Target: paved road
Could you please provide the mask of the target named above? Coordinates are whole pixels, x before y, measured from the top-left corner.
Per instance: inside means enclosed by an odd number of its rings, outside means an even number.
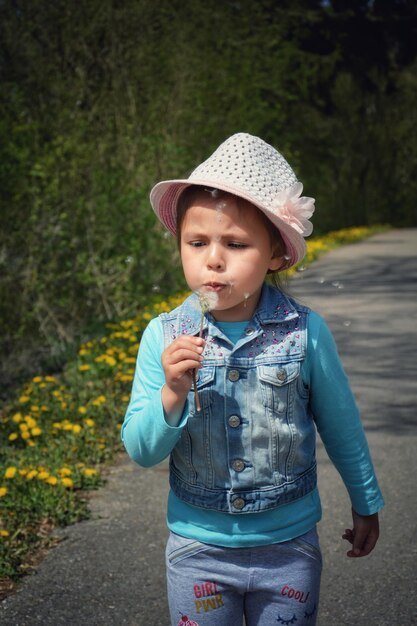
[[[319,527],[325,565],[318,626],[408,626],[417,623],[416,529],[417,509],[415,479],[417,472],[416,384],[417,376],[417,229],[386,233],[330,253],[291,282],[289,291],[323,314],[332,328],[361,409],[375,464],[386,501],[381,517],[381,539],[375,552],[366,559],[350,560],[344,556],[346,547],[339,537],[349,521],[349,504],[340,479],[319,445],[319,482],[323,507],[323,519]],[[35,574],[27,577],[18,592],[0,604],[0,625],[5,626],[169,626],[166,608],[163,553],[166,536],[165,511],[167,491],[167,472],[165,464],[149,470],[138,468],[124,457],[110,474],[108,484],[92,497],[93,519],[68,528],[60,533],[61,542],[50,552]]]

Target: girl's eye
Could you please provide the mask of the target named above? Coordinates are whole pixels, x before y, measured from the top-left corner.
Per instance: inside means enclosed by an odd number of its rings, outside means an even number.
[[[205,245],[204,242],[200,241],[192,241],[188,244],[192,247],[200,247]]]
[[[237,249],[243,249],[247,247],[247,244],[240,243],[236,242],[231,242],[228,244],[230,248]]]

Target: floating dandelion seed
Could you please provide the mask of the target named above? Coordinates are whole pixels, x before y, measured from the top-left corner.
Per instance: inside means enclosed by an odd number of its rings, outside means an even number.
[[[215,207],[216,209],[216,217],[219,222],[223,220],[223,211],[226,207],[227,205],[225,201],[220,201],[218,202],[217,202]]]
[[[199,336],[201,339],[203,332],[204,317],[207,312],[215,309],[218,303],[219,298],[217,292],[196,292],[196,293],[201,311],[200,327],[199,332]],[[196,411],[200,412],[201,408],[197,387],[197,382],[196,371],[194,368],[192,371],[193,384],[195,395],[195,403]]]
[[[212,198],[216,199],[217,198],[220,196],[220,190],[215,188],[210,188],[212,189],[206,189],[207,192],[211,194]]]

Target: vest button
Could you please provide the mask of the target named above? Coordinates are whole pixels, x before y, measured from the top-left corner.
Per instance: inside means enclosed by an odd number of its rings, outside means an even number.
[[[241,422],[240,417],[236,415],[233,415],[229,417],[228,422],[230,427],[235,428],[239,426]]]
[[[242,498],[237,498],[233,501],[232,505],[234,509],[240,510],[244,508],[245,504],[246,504],[244,499]]]
[[[279,381],[283,382],[287,379],[287,375],[285,369],[279,369],[276,375]]]
[[[230,370],[228,374],[228,379],[233,382],[235,382],[240,379],[240,375],[239,371],[235,370]]]
[[[237,459],[232,462],[232,468],[237,472],[242,472],[245,468],[245,463],[241,459]]]
[[[245,329],[245,335],[249,336],[253,334],[254,334],[255,330],[253,328],[249,327]]]

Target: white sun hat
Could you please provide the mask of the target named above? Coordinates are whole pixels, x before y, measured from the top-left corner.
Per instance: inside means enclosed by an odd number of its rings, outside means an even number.
[[[238,196],[250,202],[262,211],[273,224],[278,228],[286,246],[285,257],[285,264],[282,269],[287,269],[302,260],[306,253],[306,246],[304,238],[311,234],[313,227],[309,219],[314,211],[314,198],[300,197],[304,186],[298,181],[294,172],[283,156],[274,148],[258,137],[243,133],[236,133],[223,142],[211,156],[194,170],[187,179],[163,181],[155,185],[151,191],[150,198],[153,209],[161,222],[172,234],[176,235],[176,217],[178,200],[184,189],[192,185],[215,188]]]

